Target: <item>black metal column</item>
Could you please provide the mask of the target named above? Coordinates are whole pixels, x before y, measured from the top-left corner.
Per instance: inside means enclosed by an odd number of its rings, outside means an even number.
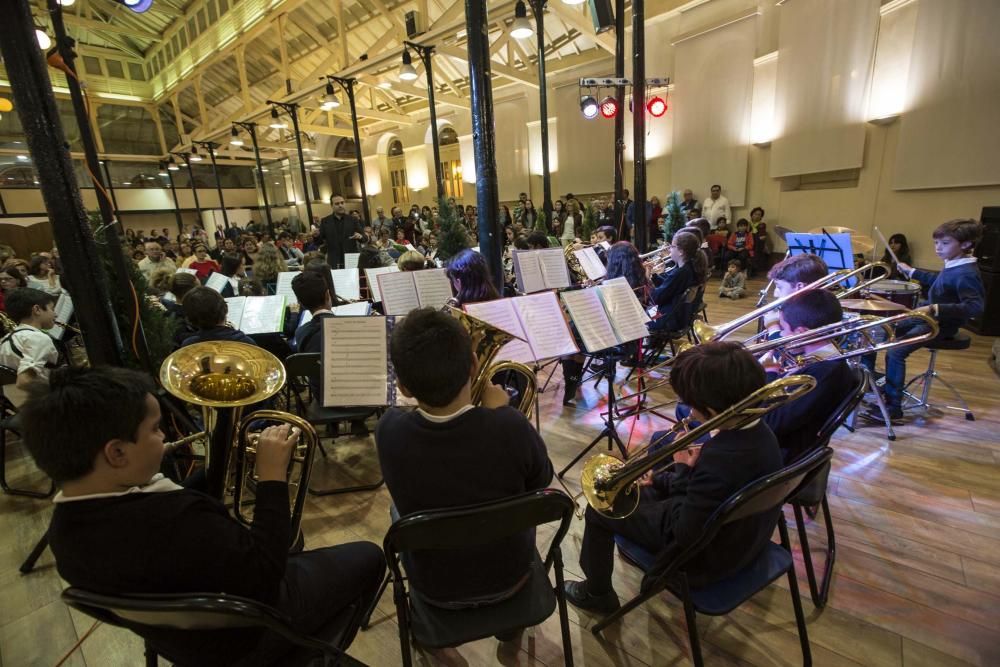
[[[438,202],[445,196],[442,167],[440,155],[439,134],[437,123],[432,64],[434,46],[424,46],[411,42],[404,42],[404,45],[414,49],[419,53],[425,69],[426,80],[432,137],[432,148],[435,173],[437,198]]]
[[[175,215],[180,234],[183,234],[184,230],[181,210],[172,174],[168,164],[166,168],[169,186],[171,191],[175,209]]]
[[[543,208],[547,225],[552,229],[552,215],[553,203],[551,187],[551,175],[550,171],[547,104],[546,68],[544,31],[544,11],[546,0],[531,0],[531,5],[536,21],[536,39],[538,58],[539,101],[540,113],[540,131],[542,166],[543,190]],[[577,221],[577,232],[579,232],[579,221]]]
[[[202,211],[199,200],[192,166],[187,153],[176,153],[184,162],[189,172],[190,186],[193,196],[197,217],[197,223],[200,228],[204,229],[204,222],[202,216]]]
[[[258,178],[261,186],[264,209],[269,234],[274,238],[275,233],[274,226],[269,206],[268,196],[266,190],[266,185],[260,154],[256,130],[257,124],[250,122],[237,122],[236,124],[246,129],[251,138],[257,169]],[[309,228],[307,224],[306,228]]]
[[[73,295],[75,310],[84,335],[84,341],[91,365],[123,365],[124,357],[119,329],[88,217],[84,208],[46,68],[45,60],[38,46],[30,7],[27,0],[12,0],[5,4],[5,28],[0,31],[0,50],[11,85],[16,108],[38,175],[43,198],[52,226],[54,238],[63,260],[65,274]],[[65,59],[68,48],[63,29],[61,39],[57,33],[57,42]],[[117,240],[117,231],[112,223],[109,237],[113,243]],[[60,11],[54,0],[50,0],[50,10]],[[54,17],[59,23],[61,28],[61,17]]]
[[[345,91],[348,97],[354,140],[355,150],[361,194],[362,221],[367,225],[371,225],[371,218],[369,206],[361,147],[354,87],[356,79],[345,79],[328,75],[329,80],[337,82]]]
[[[228,230],[230,226],[228,220],[221,184],[217,168],[217,163],[215,153],[216,144],[209,142],[197,141],[193,143],[208,149],[212,166],[213,176],[215,181],[224,223],[224,227]]]
[[[299,159],[300,173],[303,183],[303,194],[306,206],[307,220],[307,227],[312,224],[313,220],[311,201],[311,195],[309,188],[308,174],[306,169],[297,115],[298,104],[294,103],[276,102],[268,100],[266,104],[272,104],[280,107],[286,111],[292,119],[293,131],[296,143],[297,153]]]
[[[632,42],[633,46],[633,137],[634,163],[634,184],[633,201],[634,243],[641,253],[648,247],[649,227],[646,217],[645,113],[645,90],[644,17],[644,0],[632,0],[633,22]]]
[[[488,32],[488,14],[485,0],[464,0],[467,23],[467,45],[471,102],[471,108],[478,219],[478,239],[480,251],[486,258],[494,284],[501,290],[503,283],[502,248],[498,217],[499,200],[495,148],[495,134]]]
[[[114,209],[111,215],[111,219],[115,219],[118,215],[119,207],[117,201],[109,168],[110,160],[106,159],[98,162],[103,168],[106,188],[111,197],[111,203]],[[89,116],[87,121],[89,129]],[[95,156],[96,154],[96,146],[95,148]],[[77,123],[82,126],[82,123]],[[101,199],[99,195],[98,199]]]
[[[625,87],[618,86],[615,93],[619,111],[614,120],[614,206],[616,226],[620,238],[625,217],[624,200],[624,171]],[[625,0],[615,0],[615,32],[616,36],[615,57],[615,78],[625,78],[625,57],[626,43],[625,20]]]

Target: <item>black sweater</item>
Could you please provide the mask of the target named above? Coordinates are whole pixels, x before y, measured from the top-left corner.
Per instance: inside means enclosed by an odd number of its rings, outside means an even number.
[[[525,417],[512,407],[493,409],[476,407],[445,423],[430,422],[418,413],[391,409],[380,419],[376,431],[376,443],[385,482],[400,515],[431,509],[448,508],[497,500],[546,487],[552,478],[552,468],[543,441]],[[535,550],[533,530],[484,547],[452,552],[416,552],[407,563],[416,588],[427,597],[443,601],[463,600],[503,592],[513,588],[527,571]]]

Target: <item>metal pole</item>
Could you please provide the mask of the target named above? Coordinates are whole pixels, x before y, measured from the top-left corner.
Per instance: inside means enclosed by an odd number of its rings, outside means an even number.
[[[299,161],[300,172],[303,183],[303,191],[307,215],[308,225],[312,224],[313,219],[311,203],[311,194],[309,190],[308,174],[306,169],[297,115],[298,104],[294,103],[274,102],[268,99],[267,104],[273,104],[279,106],[287,112],[292,120],[294,133]]]
[[[435,173],[437,196],[438,203],[445,195],[444,182],[440,154],[439,136],[437,122],[432,65],[432,61],[434,50],[434,46],[425,46],[410,42],[404,42],[404,45],[415,49],[419,54],[425,67],[431,130],[432,128],[432,148]]]
[[[111,197],[111,202],[114,209],[111,216],[111,219],[115,219],[118,215],[119,208],[116,197],[109,169],[109,162],[111,161],[106,159],[99,162],[103,167],[107,190]],[[89,123],[89,118],[87,122]]]
[[[83,338],[91,365],[123,365],[124,357],[119,329],[88,217],[84,208],[43,56],[38,47],[31,10],[27,0],[12,0],[5,4],[5,28],[0,31],[0,49],[11,86],[16,108],[37,172],[43,197],[57,246],[60,251],[68,284],[72,288],[76,315],[85,334]],[[62,40],[57,33],[57,40],[64,63],[69,49],[63,31]],[[117,229],[110,229],[111,242],[117,241]],[[59,7],[51,0],[52,9],[59,11]]]
[[[178,227],[181,234],[184,232],[180,206],[171,170],[169,169],[169,165],[167,165],[167,172],[169,185],[172,195],[175,207],[175,214]]]
[[[644,0],[632,0],[633,22],[632,42],[633,46],[633,131],[634,167],[634,207],[633,220],[635,227],[635,245],[642,253],[648,246],[648,220],[646,220],[646,175],[645,152],[645,89],[644,16]]]
[[[498,219],[499,198],[495,150],[495,138],[488,31],[488,14],[485,0],[465,0],[470,91],[478,219],[478,239],[480,251],[486,258],[494,284],[500,290],[503,285],[503,274],[501,236]]]
[[[217,168],[217,163],[214,150],[216,146],[213,142],[194,141],[194,143],[204,148],[208,149],[212,165],[213,174],[216,185],[225,228],[228,230],[230,226],[228,220],[221,184]]]
[[[553,202],[552,198],[549,153],[546,72],[544,30],[544,11],[546,0],[531,0],[531,5],[536,21],[536,32],[538,59],[539,100],[540,112],[540,129],[543,185],[543,209],[547,223],[551,230]],[[579,232],[579,221],[577,221],[577,232]]]
[[[614,204],[615,218],[619,239],[622,235],[625,212],[624,205],[624,155],[625,143],[624,139],[625,119],[624,114],[625,86],[618,86],[615,93],[619,111],[614,120]],[[616,0],[615,7],[615,32],[616,36],[615,55],[615,78],[625,78],[625,51],[626,43],[625,20],[625,0]]]
[[[251,138],[253,147],[259,181],[261,186],[264,209],[269,234],[274,238],[275,232],[266,190],[266,185],[260,154],[256,131],[257,124],[253,123],[236,122],[236,124],[246,129]]]
[[[204,228],[204,223],[202,217],[202,210],[200,206],[192,165],[189,159],[189,154],[185,153],[177,153],[176,155],[182,158],[189,172],[190,185],[192,192],[198,220],[199,227]]]
[[[361,199],[362,217],[365,224],[370,225],[371,221],[362,153],[361,148],[354,90],[355,79],[346,79],[330,76],[330,80],[335,81],[344,89],[348,97],[353,129],[355,152],[358,170]]]

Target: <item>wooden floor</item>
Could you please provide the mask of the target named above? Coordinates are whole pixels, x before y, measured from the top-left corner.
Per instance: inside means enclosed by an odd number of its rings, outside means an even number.
[[[937,367],[969,400],[977,420],[969,423],[959,413],[939,414],[898,427],[898,440],[889,443],[882,428],[866,427],[852,434],[842,429],[832,443],[836,451],[829,491],[838,540],[838,556],[829,606],[819,613],[803,594],[815,664],[924,667],[958,665],[1000,666],[1000,381],[987,364],[992,340],[976,337],[970,351],[942,353]],[[0,657],[3,667],[54,665],[94,625],[90,619],[69,611],[58,598],[62,584],[47,553],[35,573],[22,577],[16,568],[43,531],[51,510],[50,502],[3,496],[0,500]],[[682,610],[674,600],[665,597],[646,604],[599,640],[589,630],[594,618],[570,608],[574,658],[577,665],[682,665],[690,662]],[[699,618],[706,660],[710,664],[795,665],[801,661],[787,588],[778,583],[726,618]],[[303,525],[310,547],[363,539],[380,543],[389,522],[389,497],[384,491],[311,499]],[[482,641],[432,655],[420,654],[419,664],[474,665],[558,665],[563,663],[556,616],[541,626],[525,631],[519,642]],[[598,409],[604,395],[588,385],[577,407],[561,407],[561,375],[558,371],[541,399],[541,428],[553,462],[560,467],[600,430]],[[142,665],[140,643],[127,632],[100,625],[65,664],[99,666]],[[351,652],[369,665],[388,666],[400,664],[397,624],[390,597],[382,599],[371,629],[358,635]],[[372,440],[356,440],[336,447],[336,461],[317,465],[316,485],[334,483],[344,467],[373,472]],[[720,301],[712,294],[707,297],[710,321],[717,323],[750,309],[753,300]],[[45,484],[14,442],[9,453],[13,478],[16,482]],[[584,525],[577,520],[564,544],[568,577],[579,578],[578,553]],[[614,584],[622,597],[635,593],[640,579],[636,570],[618,560]],[[622,438],[643,442],[655,423],[641,421],[621,426]],[[928,354],[921,352],[911,356],[910,372],[925,368]],[[825,540],[814,525],[810,539],[818,550]],[[800,566],[799,586],[805,589],[805,576]],[[575,488],[578,470],[569,475]],[[540,541],[552,531],[540,531]]]

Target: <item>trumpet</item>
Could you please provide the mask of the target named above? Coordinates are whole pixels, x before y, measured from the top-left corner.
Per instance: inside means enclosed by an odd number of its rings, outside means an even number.
[[[718,428],[737,429],[786,404],[803,396],[815,387],[817,381],[810,376],[794,375],[778,379],[762,387],[734,405],[695,428],[688,431],[663,448],[651,451],[661,440],[675,434],[672,431],[646,446],[624,461],[610,454],[599,454],[587,460],[581,475],[581,487],[588,502],[594,510],[609,518],[622,519],[632,514],[638,506],[640,495],[637,481],[643,476],[663,463],[675,453],[694,446],[701,437]]]
[[[82,336],[82,332],[79,328],[64,322],[57,320],[54,322],[54,326],[62,327],[62,328]]]

